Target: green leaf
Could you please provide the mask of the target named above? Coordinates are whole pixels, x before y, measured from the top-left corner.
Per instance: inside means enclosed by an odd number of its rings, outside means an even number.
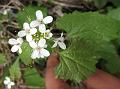
[[[80,81],[85,79],[95,72],[96,70],[95,64],[97,63],[97,59],[100,57],[98,56],[97,55],[94,49],[93,49],[83,40],[78,40],[76,37],[73,42],[72,40],[72,42],[69,48],[64,51],[60,53],[60,63],[58,67],[57,68],[56,75],[57,73],[58,77],[66,79],[68,79],[72,80],[76,82],[80,82]]]
[[[73,39],[77,37],[78,39],[82,39],[86,40],[86,42],[93,47],[97,48],[96,49],[100,47],[101,45],[102,47],[102,43],[110,41],[116,38],[118,38],[118,33],[120,29],[119,27],[119,23],[120,25],[119,21],[117,21],[107,16],[100,14],[96,12],[89,12],[85,13],[75,12],[71,14],[66,14],[66,15],[59,19],[58,20],[56,26],[57,24],[57,27],[61,29],[66,31],[67,32],[67,36],[69,39]]]
[[[109,0],[116,6],[120,6],[120,0]]]
[[[22,52],[19,56],[23,63],[27,65],[31,64],[32,62],[31,56],[32,50],[32,48],[30,47],[28,42],[23,42],[22,46],[21,47],[23,51]]]
[[[108,11],[107,15],[112,18],[116,20],[120,21],[120,6],[119,8],[110,10]]]
[[[0,53],[0,64],[4,64],[6,60],[5,61],[6,58],[4,54]]]
[[[102,63],[103,68],[110,73],[115,74],[120,73],[120,58],[117,53],[116,50],[115,46],[113,44],[108,43],[104,44],[104,45],[102,49],[99,49],[100,53],[102,57],[103,60],[104,58],[105,62],[106,63]]]
[[[81,39],[82,38],[93,41],[97,41],[99,44],[99,41],[109,41],[118,37],[118,33],[120,29],[119,26],[119,22],[115,20],[110,18],[110,17],[103,15],[100,14],[96,12],[89,12],[85,13],[75,12],[71,14],[67,14],[58,20],[56,25],[57,25],[58,28],[65,30],[68,34],[68,38],[70,38],[74,39],[74,37],[77,37]]]
[[[17,59],[14,63],[10,68],[10,70],[9,68],[11,78],[15,80],[16,79],[20,79],[21,75],[21,72],[19,62],[19,58],[17,58]]]
[[[58,19],[57,23],[56,24],[58,28],[63,30],[67,32],[67,33],[66,37],[69,42],[72,42],[70,46],[68,44],[68,49],[60,53],[60,64],[57,69],[57,75],[61,78],[73,80],[78,82],[85,79],[90,75],[95,72],[95,68],[96,61],[100,58],[104,58],[107,60],[107,64],[103,64],[106,66],[105,68],[112,73],[117,71],[114,71],[110,70],[111,65],[110,64],[112,59],[114,62],[118,62],[119,61],[115,61],[113,58],[116,55],[115,50],[111,50],[111,52],[107,54],[105,53],[108,49],[112,49],[108,46],[112,45],[111,40],[117,39],[119,35],[118,33],[120,29],[119,26],[119,21],[113,19],[107,16],[100,14],[96,12],[89,12],[85,13],[75,12],[73,13],[64,15],[62,18]],[[112,58],[111,59],[110,58],[110,54]],[[119,66],[118,63],[116,67]],[[116,69],[118,70],[119,67]],[[115,68],[115,66],[113,67]]]
[[[24,10],[22,10],[16,15],[18,22],[19,23],[21,28],[22,28],[24,22],[26,22],[30,23],[31,21],[36,19],[36,15],[35,14],[37,10],[41,10],[43,13],[45,17],[47,15],[47,11],[46,7],[40,6],[36,6],[28,5],[30,6],[26,6],[22,9]]]
[[[41,87],[38,89],[42,89],[40,88],[44,87],[44,81],[43,77],[40,76],[37,72],[35,68],[27,68],[24,73],[24,77],[26,85],[31,86]]]

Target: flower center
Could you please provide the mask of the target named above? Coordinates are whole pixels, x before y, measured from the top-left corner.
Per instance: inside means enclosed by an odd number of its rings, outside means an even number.
[[[42,34],[38,31],[36,31],[38,32],[33,35],[32,36],[33,39],[37,42],[42,38],[44,37],[44,34]]]
[[[42,24],[43,24],[43,18],[42,20],[38,20],[39,23]]]

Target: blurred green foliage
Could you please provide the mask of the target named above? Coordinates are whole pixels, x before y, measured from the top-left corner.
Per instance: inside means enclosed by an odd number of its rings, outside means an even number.
[[[36,6],[28,5],[30,6],[26,6],[19,12],[18,12],[16,16],[19,24],[21,28],[23,27],[23,23],[26,22],[30,23],[31,21],[36,19],[35,13],[37,10],[41,10],[42,11],[44,16],[48,15],[47,14],[47,8],[46,8],[43,6]]]

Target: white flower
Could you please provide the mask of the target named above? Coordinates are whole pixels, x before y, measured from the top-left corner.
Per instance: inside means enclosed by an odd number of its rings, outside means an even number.
[[[23,42],[23,39],[22,38],[18,38],[16,39],[13,38],[9,39],[8,43],[14,46],[11,48],[12,53],[13,52],[17,52],[18,51],[21,55],[22,51],[21,46]]]
[[[3,11],[3,15],[7,15],[8,13],[9,11],[10,13],[10,9],[4,9]]]
[[[43,35],[44,33],[44,38],[49,39],[54,35],[49,31],[51,30],[46,30],[46,29],[45,25],[41,24],[40,26],[39,24],[39,30]]]
[[[62,49],[66,49],[66,46],[64,42],[65,38],[64,39],[63,34],[62,32],[60,37],[55,39],[54,42],[55,42],[53,46],[51,47],[53,48],[57,46],[57,45]]]
[[[32,48],[33,48],[33,53],[32,51],[31,57],[32,59],[41,58],[48,57],[50,55],[49,51],[45,49],[47,47],[46,42],[46,40],[42,38],[42,40],[41,38],[37,44],[35,41],[32,41],[29,43]]]
[[[50,39],[53,35],[50,31],[51,30],[46,30],[44,34],[46,39]]]
[[[32,35],[36,33],[37,31],[37,29],[35,28],[31,28],[28,23],[24,23],[23,25],[23,29],[25,30],[23,30],[19,32],[18,31],[18,36],[21,37],[22,37],[26,36],[26,40],[29,42],[32,41]]]
[[[3,12],[3,15],[7,15],[8,13],[7,9],[6,11],[5,9]]]
[[[5,77],[4,83],[7,89],[11,89],[11,87],[15,85],[15,83],[11,81],[9,77]]]
[[[40,24],[42,25],[39,26],[39,30],[43,35],[44,33],[44,38],[49,39],[54,35],[49,31],[51,30],[46,30],[46,29],[45,25]]]
[[[43,14],[41,10],[37,10],[36,13],[36,20],[32,21],[30,24],[31,27],[35,27],[39,26],[39,25],[44,27],[46,23],[47,24],[48,24],[52,22],[53,21],[53,17],[52,16],[48,16],[44,18],[43,19]]]

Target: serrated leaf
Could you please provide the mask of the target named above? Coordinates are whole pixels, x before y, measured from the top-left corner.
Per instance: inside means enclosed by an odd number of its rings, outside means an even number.
[[[22,10],[16,15],[18,22],[19,23],[21,28],[22,28],[24,22],[26,22],[30,23],[31,21],[36,19],[36,18],[35,14],[37,10],[41,10],[43,13],[45,17],[47,15],[47,11],[46,7],[40,6],[36,6],[28,5],[30,6],[26,6],[22,9],[24,10]]]
[[[9,68],[11,78],[15,80],[16,79],[20,79],[21,75],[21,72],[19,62],[19,58],[17,58],[17,59],[14,63],[10,68],[10,70]]]
[[[71,46],[66,50],[60,53],[60,65],[58,67],[56,72],[59,77],[61,78],[68,79],[78,82],[80,82],[80,81],[85,79],[96,71],[96,67],[95,66],[97,62],[97,60],[99,57],[95,51],[95,50],[90,47],[89,46],[84,40],[78,40],[76,37],[76,40],[75,38],[73,42],[72,40]]]
[[[35,87],[33,86],[40,87],[39,89],[43,88],[44,86],[44,78],[40,76],[36,70],[34,69],[36,68],[27,68],[24,73],[25,84],[29,86],[31,86]]]
[[[106,52],[108,48],[109,50],[109,45],[113,45],[112,44],[110,41],[115,39],[118,38],[118,33],[120,29],[119,26],[119,21],[113,19],[107,16],[100,14],[96,12],[89,12],[85,13],[75,12],[74,13],[66,15],[61,18],[57,21],[57,27],[67,32],[67,37],[70,43],[72,41],[72,44],[75,44],[71,46],[66,50],[61,53],[60,54],[61,62],[57,70],[57,75],[61,77],[61,78],[73,80],[78,81],[86,79],[87,77],[95,71],[95,65],[98,58],[104,58],[105,55],[108,62],[108,64],[112,63],[109,61],[109,55],[113,55],[110,57],[113,57],[117,54],[114,54],[108,52],[108,56],[107,54],[101,54],[101,52]],[[105,63],[107,69],[111,67],[110,64],[108,67]],[[76,39],[78,40],[75,42],[72,40],[77,40]],[[102,50],[100,53],[100,49]],[[113,50],[110,52],[114,52]],[[81,68],[81,64],[83,65]],[[89,62],[90,60],[91,62],[91,63]],[[87,69],[88,66],[88,71]],[[106,46],[106,50],[105,48]],[[107,44],[108,43],[110,44]],[[81,45],[82,44],[84,45]]]
[[[30,47],[28,42],[23,42],[22,46],[21,47],[23,51],[22,52],[19,56],[23,63],[27,65],[31,64],[32,62],[31,56],[32,50],[32,48]]]
[[[73,37],[83,38],[89,40],[93,40],[98,42],[101,41],[109,41],[118,37],[118,33],[120,29],[119,26],[119,22],[115,20],[108,17],[109,16],[102,15],[96,12],[89,12],[85,13],[75,12],[74,13],[66,15],[58,20],[57,24],[56,24],[58,28],[65,30],[68,34],[68,38],[75,38]]]
[[[5,60],[6,58],[4,54],[0,53],[0,64],[6,63],[5,62]]]

